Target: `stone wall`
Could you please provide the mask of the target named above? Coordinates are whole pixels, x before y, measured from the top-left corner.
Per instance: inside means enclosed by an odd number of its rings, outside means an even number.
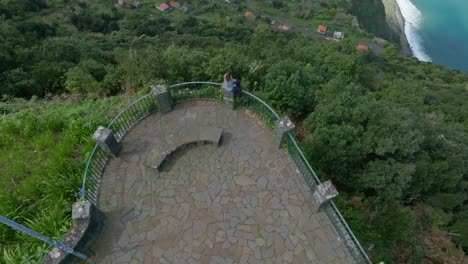
[[[84,254],[89,257],[89,252],[92,245],[96,239],[103,226],[103,214],[94,206],[88,202],[78,202],[73,205],[73,213],[74,225],[64,239],[60,242],[72,248],[76,251]],[[81,259],[69,253],[57,248],[53,248],[45,258],[39,263],[45,264],[79,263]]]

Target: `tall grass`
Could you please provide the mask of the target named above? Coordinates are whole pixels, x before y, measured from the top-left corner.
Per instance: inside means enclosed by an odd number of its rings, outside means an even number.
[[[90,137],[98,125],[106,125],[114,115],[134,98],[121,96],[98,100],[84,100],[79,102],[61,101],[31,101],[17,100],[0,106],[4,113],[9,113],[0,116],[0,214],[54,239],[61,240],[72,225],[71,214],[71,204],[77,200],[86,159],[95,144]],[[37,239],[0,224],[0,263],[36,263],[50,250],[50,246]]]

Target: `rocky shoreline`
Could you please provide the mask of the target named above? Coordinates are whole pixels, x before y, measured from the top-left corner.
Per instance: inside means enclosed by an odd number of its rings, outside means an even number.
[[[405,21],[398,4],[395,0],[381,0],[385,8],[386,18],[387,23],[391,29],[399,34],[401,43],[401,50],[403,54],[411,56],[412,52],[405,33]]]

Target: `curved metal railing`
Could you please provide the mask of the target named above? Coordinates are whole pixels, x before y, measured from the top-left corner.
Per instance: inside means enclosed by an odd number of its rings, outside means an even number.
[[[328,205],[326,205],[323,209],[334,228],[339,235],[340,239],[346,246],[350,254],[357,263],[372,263],[370,259],[353,233],[342,215],[332,200]],[[289,133],[284,143],[285,147],[296,166],[299,173],[311,191],[318,185],[322,183],[311,166],[291,133]]]
[[[173,104],[180,102],[192,100],[221,100],[222,96],[221,96],[219,87],[221,87],[221,83],[210,82],[198,81],[193,82],[189,82],[181,83],[169,86],[171,100]]]
[[[148,94],[129,105],[118,114],[110,123],[108,127],[113,130],[118,141],[121,141],[128,131],[139,121],[154,112],[158,109],[155,98],[152,94]],[[197,81],[181,83],[169,86],[171,101],[174,104],[185,101],[194,100],[215,100],[222,101],[222,95],[220,89],[221,83]],[[348,251],[356,263],[371,263],[371,261],[336,206],[333,201],[323,208],[331,223],[339,235],[341,241],[345,244]],[[110,157],[96,144],[88,159],[84,175],[81,196],[96,205],[98,197],[98,190],[100,183],[101,176]],[[296,166],[297,170],[311,191],[321,182],[300,148],[293,135],[289,133],[284,142],[284,147]],[[235,99],[234,106],[249,110],[271,128],[274,128],[275,124],[279,117],[275,110],[264,101],[258,97],[244,90],[242,97]]]
[[[113,130],[116,139],[120,142],[129,130],[139,121],[157,110],[158,108],[152,94],[147,94],[130,104],[117,114],[108,125],[108,128]],[[82,188],[80,192],[81,199],[87,200],[96,205],[98,200],[98,191],[100,184],[102,174],[106,166],[110,156],[100,148],[98,144],[96,144],[88,159],[83,177]]]

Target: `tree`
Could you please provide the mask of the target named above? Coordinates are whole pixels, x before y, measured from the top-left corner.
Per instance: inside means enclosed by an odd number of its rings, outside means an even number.
[[[73,67],[67,71],[65,75],[66,77],[65,86],[67,90],[71,92],[76,93],[94,92],[98,85],[96,81],[93,76],[80,67]]]
[[[377,212],[376,217],[372,222],[372,226],[378,232],[378,238],[374,242],[379,250],[375,258],[390,264],[393,260],[391,251],[399,241],[407,241],[412,239],[414,230],[416,226],[416,218],[414,213],[410,208],[401,206],[396,201],[388,201],[382,205],[380,210]]]
[[[359,187],[356,189],[362,189],[371,188],[383,200],[393,200],[401,198],[404,192],[409,186],[416,167],[412,164],[405,164],[390,158],[386,160],[375,160],[368,162],[362,170],[353,173],[353,177],[358,179]]]
[[[275,108],[289,115],[294,118],[300,117],[309,112],[313,109],[313,92],[311,79],[305,69],[305,65],[288,60],[284,60],[279,62],[271,67],[263,79],[262,92],[268,97]]]
[[[310,155],[315,164],[327,171],[336,179],[352,188],[356,188],[357,184],[356,180],[350,176],[352,171],[359,167],[368,154],[370,149],[368,143],[364,141],[365,126],[375,101],[371,95],[367,93],[364,88],[356,84],[346,85],[344,81],[340,79],[335,79],[316,91],[315,95],[317,104],[314,110],[308,117],[305,122],[306,127],[310,132],[305,141],[311,144]]]
[[[455,240],[460,242],[465,252],[468,251],[468,207],[465,205],[458,215],[456,220],[452,226],[450,227],[450,231],[454,233],[454,236]]]

